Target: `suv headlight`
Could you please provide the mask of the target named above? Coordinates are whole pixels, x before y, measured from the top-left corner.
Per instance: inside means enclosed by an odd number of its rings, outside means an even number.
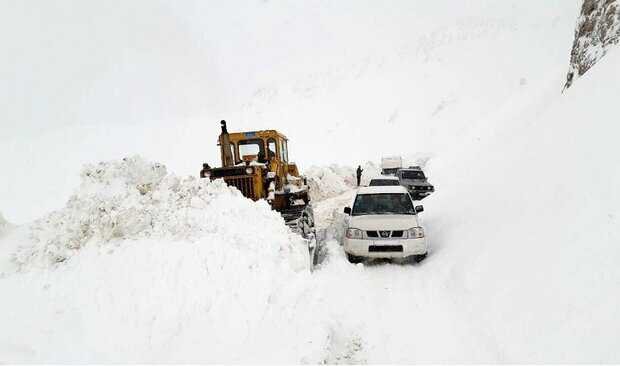
[[[346,237],[350,239],[362,239],[363,237],[363,231],[359,229],[353,228],[348,228],[346,232]]]
[[[407,237],[412,239],[423,238],[424,236],[424,231],[422,227],[415,227],[408,230],[407,231]]]

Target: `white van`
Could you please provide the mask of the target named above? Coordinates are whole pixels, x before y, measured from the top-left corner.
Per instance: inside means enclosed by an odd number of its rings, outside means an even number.
[[[381,174],[386,175],[394,175],[403,165],[401,156],[392,156],[390,157],[382,157],[381,162],[381,170],[382,168]]]

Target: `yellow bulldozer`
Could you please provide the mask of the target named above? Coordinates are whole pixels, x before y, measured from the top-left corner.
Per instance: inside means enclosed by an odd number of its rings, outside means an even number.
[[[266,199],[272,208],[280,213],[284,219],[286,224],[309,241],[312,257],[314,262],[316,242],[313,213],[306,179],[300,175],[296,164],[289,160],[288,151],[288,139],[282,134],[274,130],[269,130],[228,133],[226,121],[221,120],[221,133],[218,139],[221,157],[221,167],[212,167],[205,162],[200,173],[200,178],[222,179],[230,186],[236,187],[245,197],[254,200]]]

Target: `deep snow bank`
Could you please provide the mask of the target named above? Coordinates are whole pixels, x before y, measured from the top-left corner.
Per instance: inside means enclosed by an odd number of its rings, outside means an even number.
[[[304,172],[305,176],[307,177],[312,199],[316,201],[320,201],[337,196],[351,189],[356,186],[356,167],[334,165],[325,166],[313,166]],[[366,185],[374,177],[380,174],[381,168],[376,164],[370,161],[363,164],[362,168],[363,170],[361,184]]]
[[[312,199],[316,201],[321,201],[335,197],[344,193],[356,187],[356,166],[350,166],[333,164],[328,166],[313,166],[303,172],[308,179],[308,183],[310,187]],[[426,170],[428,169],[432,170],[432,164],[429,164],[434,154],[418,152],[416,153],[408,153],[402,155],[404,167],[416,165],[421,167]],[[377,153],[377,162],[368,161],[360,165],[363,169],[361,185],[368,185],[371,179],[381,175],[381,168],[380,163],[381,151]]]
[[[618,284],[620,280],[620,259],[618,221],[620,214],[620,197],[616,188],[620,185],[620,155],[618,151],[617,96],[620,92],[620,53],[613,50],[561,97],[556,87],[562,76],[557,74],[515,98],[505,115],[487,124],[487,132],[479,139],[433,161],[434,171],[433,180],[442,186],[440,190],[424,201],[426,222],[430,222],[427,233],[433,243],[434,253],[433,260],[446,266],[434,274],[436,279],[451,284],[454,306],[471,315],[467,322],[501,361],[560,362],[617,362],[620,358],[616,340],[620,337]]]
[[[182,178],[167,173],[165,166],[148,162],[139,157],[131,157],[118,161],[104,162],[94,165],[87,165],[81,172],[81,186],[69,200],[65,208],[55,211],[30,225],[32,242],[21,246],[14,256],[19,265],[47,265],[65,261],[73,256],[86,245],[100,245],[111,242],[119,243],[125,240],[148,238],[192,241],[209,235],[217,237],[219,241],[237,238],[250,250],[261,248],[262,254],[269,245],[276,252],[285,250],[290,253],[300,241],[288,231],[279,215],[271,210],[263,201],[255,203],[246,199],[236,190],[227,186],[221,181],[210,182],[192,177]]]
[[[193,178],[180,178],[167,173],[164,166],[135,157],[85,167],[82,173],[82,184],[63,209],[52,213],[28,227],[19,228],[15,234],[0,241],[0,247],[20,244],[12,259],[20,265],[21,272],[0,274],[0,292],[6,294],[0,304],[0,359],[31,362],[144,361],[182,360],[197,361],[264,359],[297,359],[301,355],[321,354],[322,342],[308,347],[303,339],[326,340],[325,330],[307,323],[307,319],[292,319],[296,302],[304,302],[304,287],[294,285],[309,277],[307,244],[285,226],[281,217],[264,202],[252,202],[220,181],[210,182]],[[289,351],[276,355],[270,354],[265,342],[276,342]]]

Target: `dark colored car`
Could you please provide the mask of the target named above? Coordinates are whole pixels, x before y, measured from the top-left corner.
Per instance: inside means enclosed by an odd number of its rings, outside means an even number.
[[[401,185],[408,189],[409,192],[414,200],[421,200],[434,192],[434,186],[429,183],[423,171],[418,167],[412,167],[398,170],[396,175],[398,178]]]

